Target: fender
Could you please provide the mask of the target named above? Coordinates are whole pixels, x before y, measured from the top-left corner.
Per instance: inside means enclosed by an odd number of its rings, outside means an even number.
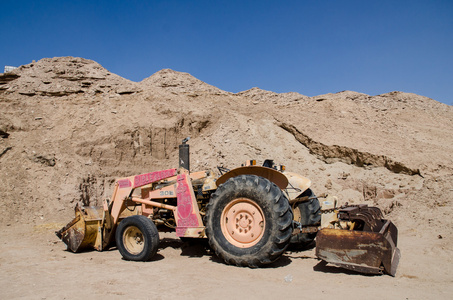
[[[287,177],[288,181],[289,182],[287,187],[284,191],[285,194],[290,202],[290,203],[295,202],[296,198],[299,196],[306,190],[311,186],[311,180],[299,174],[291,172],[286,172],[286,170],[283,174]]]
[[[288,179],[285,175],[278,171],[270,168],[258,166],[244,166],[246,167],[241,167],[233,169],[219,177],[216,182],[216,185],[219,186],[224,183],[229,179],[241,175],[256,175],[265,178],[274,183],[281,189],[285,189],[288,185]]]

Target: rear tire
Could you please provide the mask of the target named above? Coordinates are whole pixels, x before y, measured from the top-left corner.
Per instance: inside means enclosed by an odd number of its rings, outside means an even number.
[[[154,223],[146,217],[141,215],[136,215],[125,218],[123,221],[121,221],[116,231],[115,235],[117,247],[119,251],[125,260],[136,261],[148,261],[157,253],[159,238],[158,231]]]
[[[239,266],[257,267],[274,262],[283,254],[289,244],[293,228],[292,224],[293,218],[289,203],[286,197],[276,185],[265,178],[253,175],[241,175],[230,179],[220,186],[212,196],[206,214],[206,232],[210,246],[215,251],[216,255],[223,259],[226,263]]]
[[[311,189],[308,189],[302,193],[299,197],[308,197],[309,200],[302,202],[298,203],[294,208],[295,221],[299,222],[302,226],[313,225],[319,225],[321,220],[321,210],[319,201]],[[291,243],[299,247],[305,247],[310,245],[314,240],[316,236],[316,232],[314,233],[300,233],[291,237]]]

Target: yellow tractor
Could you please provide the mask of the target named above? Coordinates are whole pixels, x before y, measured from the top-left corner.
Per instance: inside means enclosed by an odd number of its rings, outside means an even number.
[[[117,179],[111,198],[104,200],[101,207],[75,206],[75,219],[56,233],[70,251],[78,252],[91,247],[101,252],[115,244],[125,260],[148,261],[157,253],[159,241],[158,228],[171,228],[181,239],[207,239],[211,248],[228,264],[255,268],[274,262],[282,255],[290,244],[306,245],[316,240],[316,254],[318,258],[341,267],[364,273],[395,275],[400,256],[397,246],[397,230],[393,223],[384,219],[378,208],[361,205],[338,207],[336,197],[325,197],[321,204],[310,188],[311,180],[298,174],[287,172],[283,166],[276,166],[272,160],[266,160],[263,166],[257,166],[254,161],[249,161],[242,166],[231,170],[218,167],[220,176],[211,171],[190,172],[189,157],[189,146],[186,138],[179,147],[179,167]]]

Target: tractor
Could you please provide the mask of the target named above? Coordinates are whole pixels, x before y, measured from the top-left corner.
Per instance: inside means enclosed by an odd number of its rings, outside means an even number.
[[[136,261],[150,261],[157,252],[159,244],[159,230],[172,230],[182,240],[207,239],[210,247],[225,263],[238,266],[256,268],[276,261],[287,249],[289,245],[306,246],[316,241],[316,256],[325,262],[362,273],[395,275],[400,256],[397,246],[397,229],[392,222],[384,218],[379,208],[365,205],[350,205],[338,206],[337,197],[327,196],[319,200],[310,188],[311,182],[308,178],[285,170],[285,166],[277,165],[271,160],[267,160],[259,167],[253,159],[238,167],[230,170],[219,166],[216,171],[210,170],[191,172],[189,145],[186,138],[179,147],[179,167],[126,177],[116,180],[111,198],[103,200],[102,206],[76,206],[74,219],[56,233],[70,251],[79,252],[89,248],[103,251],[115,245],[125,260]]]

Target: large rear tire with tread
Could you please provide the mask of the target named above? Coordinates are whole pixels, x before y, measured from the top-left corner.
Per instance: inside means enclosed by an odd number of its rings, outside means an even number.
[[[308,197],[307,201],[297,203],[293,210],[295,221],[299,222],[302,226],[315,225],[319,225],[321,220],[321,210],[319,201],[311,189],[308,189],[302,193],[299,197]],[[299,247],[305,247],[314,241],[316,236],[316,232],[314,233],[301,233],[294,235],[291,239],[291,243],[296,245]]]
[[[148,261],[157,253],[159,241],[158,231],[154,223],[146,217],[142,215],[134,215],[126,218],[120,222],[116,231],[115,235],[117,247],[119,251],[125,260],[136,261]]]
[[[206,232],[210,246],[215,252],[217,256],[221,258],[228,264],[253,268],[274,262],[283,254],[289,244],[293,228],[292,224],[293,218],[289,202],[278,186],[265,178],[253,175],[241,175],[230,179],[220,186],[212,196],[208,205],[206,216]]]

